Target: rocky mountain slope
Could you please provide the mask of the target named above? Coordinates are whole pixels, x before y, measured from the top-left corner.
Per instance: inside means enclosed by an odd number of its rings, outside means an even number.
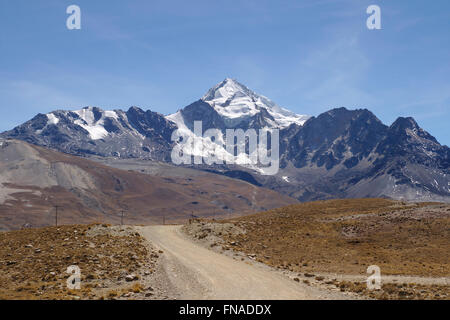
[[[126,112],[121,110],[105,111],[95,107],[86,107],[82,109],[73,111],[59,110],[46,114],[40,114],[22,125],[2,134],[3,137],[19,139],[33,144],[51,148],[67,153],[77,155],[95,155],[128,158],[145,158],[159,160],[170,160],[171,138],[172,131],[177,128],[160,114],[150,111],[145,111],[136,107],[132,107]]]
[[[292,126],[281,133],[281,169],[279,174],[292,184],[302,187],[294,191],[295,197],[304,200],[312,200],[336,197],[389,197],[410,200],[441,200],[448,201],[450,194],[450,149],[446,146],[442,146],[428,133],[419,127],[413,118],[398,118],[389,128],[368,110],[349,110],[341,108],[332,110],[309,120],[302,127]]]

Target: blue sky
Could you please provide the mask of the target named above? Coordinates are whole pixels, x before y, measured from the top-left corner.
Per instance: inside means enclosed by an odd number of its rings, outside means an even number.
[[[227,77],[233,78],[289,109],[300,114],[316,115],[335,107],[368,108],[389,125],[399,116],[413,116],[423,128],[435,136],[443,144],[450,145],[449,125],[450,113],[450,1],[446,0],[341,0],[275,1],[256,0],[202,1],[70,0],[11,1],[1,0],[0,5],[0,131],[7,130],[29,119],[39,112],[44,113],[57,109],[70,109],[82,106],[98,106],[106,109],[119,108],[125,109],[133,105],[165,114],[171,113],[198,99],[211,87]],[[70,31],[66,27],[66,8],[73,3],[81,7],[83,29]],[[371,3],[381,7],[382,30],[368,30],[366,26],[366,9]]]

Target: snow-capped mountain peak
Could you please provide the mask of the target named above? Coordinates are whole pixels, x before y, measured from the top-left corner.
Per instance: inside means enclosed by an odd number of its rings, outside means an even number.
[[[105,128],[105,121],[119,120],[119,111],[105,111],[96,107],[86,107],[78,110],[70,111],[58,110],[44,115],[48,118],[44,128],[41,128],[35,131],[40,134],[44,131],[42,130],[50,125],[58,125],[62,117],[65,118],[77,125],[81,127],[89,133],[89,135],[92,140],[99,140],[105,138],[110,133]]]
[[[239,98],[240,99],[246,101],[252,101],[258,99],[258,95],[257,95],[245,86],[241,84],[235,80],[230,78],[226,78],[226,79],[210,89],[208,91],[202,98],[203,101],[208,102],[222,106],[229,100],[238,100],[234,102],[239,102]]]
[[[254,92],[244,85],[231,78],[227,78],[209,90],[201,99],[212,107],[223,117],[238,124],[240,119],[248,118],[260,113],[262,109],[266,109],[268,113],[275,119],[271,121],[271,126],[282,128],[286,127],[293,123],[303,125],[309,116],[296,114],[277,105],[272,101],[266,97],[258,94]]]

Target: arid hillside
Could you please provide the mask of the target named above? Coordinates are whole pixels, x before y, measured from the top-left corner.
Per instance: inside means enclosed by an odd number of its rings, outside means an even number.
[[[181,176],[168,176],[147,174],[114,168],[92,161],[39,147],[18,140],[2,140],[0,144],[0,230],[17,229],[28,223],[34,227],[56,225],[55,206],[59,206],[58,211],[58,224],[81,224],[97,222],[118,224],[121,220],[121,212],[124,211],[126,224],[146,224],[167,222],[186,221],[193,213],[198,216],[242,215],[297,202],[293,199],[270,190],[258,187],[245,182],[214,174],[206,173]]]
[[[31,299],[47,300],[52,299],[118,299],[122,298],[141,299],[165,299],[163,293],[158,290],[154,279],[158,258],[161,253],[155,250],[130,227],[118,227],[103,225],[77,225],[73,226],[51,227],[36,229],[30,229],[8,232],[0,232],[0,299],[14,300]],[[67,287],[67,281],[71,275],[67,272],[67,268],[74,265],[80,269],[80,289]]]

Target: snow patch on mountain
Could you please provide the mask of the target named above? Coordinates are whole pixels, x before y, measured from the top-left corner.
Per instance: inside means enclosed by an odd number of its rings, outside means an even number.
[[[233,79],[228,78],[223,81],[212,88],[202,97],[203,101],[209,104],[223,117],[238,123],[240,119],[248,118],[260,113],[262,108],[266,109],[271,116],[275,119],[275,123],[273,123],[273,127],[284,128],[294,123],[302,125],[311,117],[304,115],[298,115],[277,105],[267,97],[257,94],[244,85]]]
[[[53,113],[49,113],[47,114],[46,115],[47,119],[48,119],[46,124],[43,129],[38,130],[34,131],[37,133],[35,134],[41,134],[43,130],[44,129],[49,125],[54,124],[52,125],[57,125],[60,121],[60,119],[56,117]]]
[[[182,144],[183,153],[185,152],[191,156],[202,158],[205,164],[210,156],[221,160],[221,164],[234,164],[242,166],[255,171],[263,175],[271,174],[271,168],[266,167],[253,163],[252,159],[254,159],[255,155],[250,155],[245,152],[234,155],[227,150],[225,143],[225,136],[219,129],[217,140],[212,141],[209,137],[199,135],[189,129],[185,123],[181,112],[176,113],[168,116],[166,118],[176,124],[178,128],[178,131],[181,135],[189,137],[187,141],[181,142],[177,142],[177,144]],[[257,154],[257,150],[253,151]],[[260,148],[266,146],[259,146]]]
[[[118,115],[116,111],[111,111],[105,110],[104,112],[104,116],[107,118],[112,118],[116,120],[120,120],[119,119]]]
[[[176,124],[178,128],[178,132],[182,135],[189,137],[188,141],[181,142],[183,145],[183,151],[192,156],[196,156],[206,158],[213,155],[225,162],[233,163],[241,165],[251,165],[250,157],[246,154],[242,153],[234,157],[225,149],[225,139],[223,133],[219,132],[218,139],[219,140],[213,141],[208,137],[204,137],[201,135],[197,135],[186,126],[181,111],[168,116],[166,118]]]
[[[60,120],[52,113],[48,113],[50,114],[46,114],[46,115],[48,119],[48,123],[46,124],[54,124],[54,125],[58,124]]]
[[[92,140],[98,140],[102,139],[108,135],[107,131],[104,127],[104,120],[103,116],[100,120],[95,121],[95,117],[93,108],[89,107],[74,111],[81,119],[75,120],[74,123],[80,126],[90,133],[89,134]]]

